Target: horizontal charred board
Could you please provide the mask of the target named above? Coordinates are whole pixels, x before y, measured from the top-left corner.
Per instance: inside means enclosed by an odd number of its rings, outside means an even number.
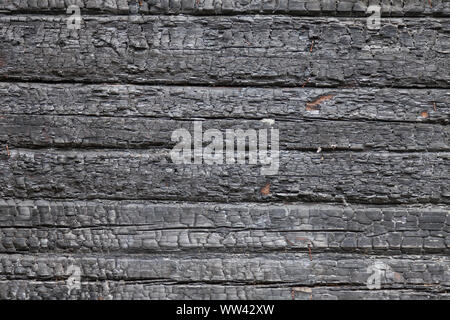
[[[199,118],[208,119],[225,119],[229,118],[244,119],[258,119],[269,118],[279,120],[319,119],[334,120],[374,120],[404,122],[435,122],[448,123],[450,119],[450,91],[443,89],[409,89],[343,88],[335,89],[303,88],[270,88],[166,86],[124,85],[91,85],[69,84],[21,83],[0,83],[0,104],[2,108],[0,114],[35,115],[68,115],[138,117],[185,119]],[[321,102],[324,96],[330,99]]]
[[[319,120],[313,121],[283,121],[270,124],[257,120],[232,120],[220,119],[201,121],[202,133],[210,129],[219,130],[226,137],[226,130],[242,130],[256,133],[260,130],[278,129],[280,133],[279,145],[281,149],[299,150],[347,150],[432,151],[450,151],[450,126],[436,124],[416,123],[340,121]],[[103,148],[142,148],[156,146],[171,148],[179,141],[171,141],[172,134],[175,130],[184,129],[188,130],[194,139],[201,141],[202,135],[194,134],[194,121],[183,121],[167,119],[122,118],[114,117],[57,116],[4,115],[0,120],[0,143],[6,143],[11,147],[29,147],[33,148],[60,147],[69,147],[82,148],[86,147]]]
[[[450,213],[446,206],[354,206],[317,204],[280,205],[250,204],[222,204],[156,203],[137,201],[48,201],[40,200],[32,201],[8,200],[0,202],[0,252],[117,252],[122,253],[185,252],[262,252],[279,251],[322,252],[326,251],[392,254],[409,253],[445,253],[450,246]]]
[[[239,164],[173,164],[169,149],[154,149],[127,151],[110,151],[104,150],[78,151],[49,150],[37,151],[22,149],[14,149],[0,154],[0,196],[24,198],[121,199],[131,199],[228,202],[290,200],[315,201],[342,201],[372,203],[450,203],[448,179],[450,153],[337,152],[324,154],[313,152],[280,151],[278,174],[265,177],[261,165]],[[277,171],[277,161],[273,160],[272,170]]]
[[[240,14],[273,14],[308,15],[312,16],[329,15],[364,16],[369,5],[381,5],[383,16],[420,16],[429,15],[446,16],[450,15],[450,3],[445,0],[434,0],[429,2],[421,0],[395,0],[391,1],[381,0],[370,1],[366,0],[246,0],[134,0],[75,0],[70,3],[80,6],[82,12],[95,13],[136,14],[189,14],[204,15],[221,14],[225,15]],[[20,12],[35,13],[64,13],[68,2],[64,0],[40,1],[32,0],[13,1],[3,0],[0,4],[0,12],[13,13]]]
[[[2,31],[0,53],[0,80],[106,82],[124,82],[157,84],[238,85],[315,86],[343,86],[348,85],[365,86],[428,87],[448,88],[450,83],[450,66],[448,62],[450,51],[449,25],[447,20],[434,18],[420,19],[393,19],[378,31],[367,30],[366,19],[351,19],[301,18],[282,16],[222,16],[218,17],[170,16],[124,16],[102,17],[86,16],[79,31],[68,30],[66,23],[67,16],[2,16],[0,20]]]
[[[226,253],[267,252],[300,252],[307,256],[310,250],[314,253],[329,252],[356,252],[370,254],[381,254],[394,255],[408,253],[417,254],[448,253],[450,245],[447,226],[447,231],[410,231],[390,232],[380,235],[370,235],[370,232],[339,231],[279,231],[275,229],[262,229],[243,231],[217,228],[213,230],[205,228],[187,229],[166,229],[156,230],[143,226],[121,227],[114,226],[110,227],[92,227],[72,229],[58,228],[0,228],[0,253],[15,253],[19,252],[42,253],[54,252],[63,253],[112,253],[131,254],[135,253],[148,254],[168,252],[195,252],[199,253],[214,252]]]
[[[78,268],[81,283],[112,281],[133,284],[165,284],[169,286],[182,283],[196,284],[253,285],[278,286],[301,292],[307,287],[334,286],[348,286],[357,289],[367,290],[366,286],[370,276],[378,269],[383,271],[380,281],[381,289],[406,289],[442,292],[450,287],[450,258],[446,256],[426,256],[404,255],[400,257],[371,256],[360,254],[314,254],[311,259],[305,254],[279,253],[281,254],[188,254],[143,256],[137,255],[114,256],[110,255],[95,256],[91,255],[68,255],[44,254],[37,256],[18,254],[0,255],[0,280],[59,281],[64,283],[72,273],[74,267]]]
[[[450,294],[445,291],[440,292],[433,286],[417,286],[417,289],[390,289],[370,290],[366,287],[346,285],[307,287],[273,285],[251,285],[221,284],[176,284],[130,283],[117,281],[85,282],[81,284],[81,289],[73,289],[69,292],[67,285],[64,281],[40,281],[18,280],[0,281],[0,299],[38,300],[47,299],[72,299],[95,300],[108,300],[112,299],[135,300],[153,299],[164,300],[285,300],[359,300],[363,299],[372,300],[432,300],[450,300]]]
[[[361,232],[374,236],[392,232],[410,231],[425,234],[427,231],[436,235],[440,232],[448,232],[450,221],[448,206],[442,205],[355,205],[315,203],[285,204],[241,203],[237,204],[169,202],[95,200],[85,201],[73,200],[69,201],[59,200],[35,200],[1,199],[0,204],[0,227],[31,227],[66,228],[70,229],[118,226],[145,226],[149,229],[192,229],[199,228],[210,229],[227,228],[231,230],[267,229],[293,231],[312,231],[335,230]]]

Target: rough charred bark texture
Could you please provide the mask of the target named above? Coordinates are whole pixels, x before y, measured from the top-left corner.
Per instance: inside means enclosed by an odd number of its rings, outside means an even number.
[[[114,16],[102,17],[86,16],[80,30],[68,30],[65,16],[26,16],[22,18],[15,16],[0,17],[0,27],[7,29],[3,33],[0,80],[57,81],[157,83],[185,85],[192,84],[236,86],[262,85],[301,86],[306,83],[312,86],[371,86],[380,87],[391,86],[448,88],[450,81],[450,68],[448,61],[450,42],[448,18],[392,19],[378,31],[367,30],[366,19],[356,18],[331,19],[257,15],[253,16],[218,17],[166,16]]]
[[[181,14],[204,15],[263,14],[279,14],[316,16],[320,15],[337,16],[365,16],[369,5],[379,5],[382,9],[382,15],[388,17],[427,16],[433,15],[438,16],[450,16],[450,3],[445,0],[434,0],[430,3],[421,0],[288,0],[166,0],[74,0],[69,3],[77,5],[86,13],[135,14]],[[34,0],[0,0],[0,11],[7,13],[64,13],[68,2],[64,0],[38,1]]]
[[[80,30],[67,30],[66,0],[0,0],[0,299],[442,299],[449,300],[450,274],[450,129],[450,2],[442,0],[349,1],[253,0],[70,0],[81,8],[83,21]],[[185,128],[193,135],[194,121],[201,121],[203,131],[228,129],[279,129],[280,160],[278,174],[261,176],[261,164],[174,164],[171,158],[172,131]],[[368,31],[365,17],[368,4],[382,5],[382,29]],[[81,289],[70,289],[67,284],[75,266],[80,271]],[[377,267],[383,274],[378,288],[367,286]]]

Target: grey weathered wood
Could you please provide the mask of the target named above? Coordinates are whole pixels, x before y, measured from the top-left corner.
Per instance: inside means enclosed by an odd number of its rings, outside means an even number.
[[[258,119],[269,118],[279,120],[325,119],[330,120],[372,120],[406,122],[448,123],[450,119],[450,91],[445,89],[337,88],[330,89],[312,88],[270,88],[216,87],[177,86],[113,85],[48,84],[42,83],[0,83],[1,114],[34,115],[69,115],[168,118],[173,119]],[[308,104],[329,95],[333,97],[309,109]],[[424,118],[423,111],[428,116]]]
[[[211,165],[173,164],[168,149],[151,149],[131,151],[66,151],[46,150],[40,151],[12,149],[9,157],[4,151],[0,165],[0,196],[5,197],[38,198],[42,197],[84,199],[103,198],[110,199],[154,199],[204,201],[263,201],[286,200],[323,201],[345,201],[369,203],[449,203],[448,177],[450,153],[438,153],[391,153],[341,152],[322,155],[315,152],[280,151],[279,174],[272,176],[262,176],[260,165],[235,164]],[[270,195],[262,195],[261,189],[270,183]]]
[[[379,31],[368,31],[366,25],[366,19],[353,19],[303,18],[280,16],[195,17],[191,16],[98,17],[86,16],[81,29],[74,33],[66,27],[66,16],[2,16],[0,20],[0,27],[9,26],[2,36],[1,53],[0,80],[110,82],[223,85],[258,85],[301,86],[306,83],[312,86],[328,86],[351,85],[362,86],[431,87],[448,88],[450,81],[448,58],[450,51],[450,40],[447,20],[433,18],[392,20]]]
[[[280,133],[280,149],[317,151],[319,147],[322,151],[332,150],[350,150],[429,151],[450,151],[450,126],[427,124],[345,121],[318,120],[313,122],[299,121],[280,121],[270,125],[257,120],[234,120],[219,119],[202,121],[203,132],[209,129],[219,130],[225,134],[227,129],[257,130],[262,129],[278,129]],[[0,134],[0,142],[8,144],[9,148],[20,147],[63,147],[130,148],[160,147],[173,148],[176,143],[171,140],[172,133],[176,130],[182,128],[187,130],[194,136],[194,121],[180,121],[168,119],[149,119],[135,118],[68,116],[43,116],[3,115],[0,119],[2,130]]]
[[[169,228],[155,229],[145,226],[129,226],[125,227],[115,226],[75,228],[42,227],[38,228],[8,227],[0,229],[0,253],[30,252],[35,253],[67,253],[71,252],[86,253],[115,253],[120,254],[143,253],[149,254],[165,252],[234,252],[238,253],[251,252],[302,252],[307,256],[310,249],[313,253],[330,252],[347,252],[373,254],[402,254],[406,253],[423,254],[448,254],[450,243],[447,227],[441,222],[425,228],[403,226],[387,228],[382,226],[375,230],[368,227],[369,231],[340,230],[302,231],[281,230],[274,228],[263,228],[247,231],[243,228],[229,229],[188,228],[174,229]],[[439,221],[443,217],[440,215],[421,218],[421,220]],[[409,220],[407,226],[418,222],[415,217],[416,222]],[[392,219],[385,224],[394,224]]]
[[[0,0],[0,39],[0,291],[1,299],[130,299],[450,299],[449,223],[449,63],[449,1],[383,1],[383,15],[405,19],[383,19],[381,31],[367,31],[365,13],[367,2],[341,1],[146,0],[142,2],[119,0],[71,0],[82,7],[83,22],[81,30],[72,33],[66,27],[65,1]],[[269,128],[269,118],[280,131],[282,153],[278,175],[262,177],[259,165],[174,165],[169,157],[171,131],[181,127],[191,129],[194,119],[202,119],[204,129]],[[374,263],[382,263],[390,268],[380,290],[369,290],[366,282]],[[82,269],[81,289],[68,292],[69,264]]]
[[[446,231],[450,222],[450,213],[446,205],[365,205],[336,203],[332,204],[316,203],[271,204],[257,203],[244,203],[230,204],[206,202],[202,203],[125,200],[121,201],[111,200],[34,200],[0,199],[0,227],[56,227],[72,229],[78,228],[118,226],[146,226],[150,229],[181,229],[198,228],[213,229],[227,228],[236,230],[243,229],[268,229],[293,231],[298,230],[310,231],[331,230],[366,232],[373,235],[382,234],[388,231]]]
[[[447,206],[381,206],[324,204],[268,205],[254,203],[229,205],[225,204],[156,203],[137,201],[23,201],[12,199],[0,202],[0,251],[13,253],[18,251],[45,252],[118,252],[127,253],[140,252],[195,251],[199,250],[252,252],[261,251],[305,251],[310,247],[314,253],[326,251],[342,251],[393,254],[405,252],[426,253],[447,253],[450,245],[450,215]]]
[[[149,256],[137,255],[116,256],[108,255],[97,256],[89,255],[66,255],[44,254],[37,256],[20,254],[0,255],[0,280],[65,281],[71,274],[68,266],[77,266],[80,270],[81,281],[86,283],[100,281],[121,281],[128,283],[165,284],[169,286],[182,283],[197,284],[214,284],[223,283],[239,285],[275,285],[287,288],[291,287],[295,294],[302,287],[347,286],[365,290],[368,278],[372,273],[369,267],[376,264],[384,267],[386,274],[381,278],[382,289],[403,289],[433,291],[444,291],[450,287],[450,258],[446,256],[427,257],[410,255],[404,255],[399,257],[373,256],[361,254],[314,254],[311,261],[307,254],[292,254],[288,253],[270,254],[255,254],[197,254],[153,255]]]
[[[420,16],[431,15],[446,16],[450,15],[450,4],[444,0],[433,0],[431,4],[427,1],[417,0],[396,0],[392,1],[380,0],[351,0],[347,1],[343,0],[249,0],[245,1],[239,0],[141,0],[74,0],[69,2],[79,6],[83,12],[92,13],[131,14],[206,14],[270,14],[277,13],[295,15],[342,15],[361,16],[365,15],[369,4],[382,6],[382,16]],[[42,1],[28,0],[0,0],[0,12],[14,13],[18,12],[39,13],[64,13],[67,6],[67,1],[63,0]]]
[[[108,300],[112,299],[135,300],[153,299],[170,300],[268,300],[272,299],[277,300],[367,300],[446,300],[450,299],[450,295],[445,291],[434,290],[434,286],[417,286],[419,290],[405,289],[392,289],[370,290],[364,287],[344,286],[302,287],[275,285],[255,285],[191,284],[157,284],[117,282],[109,281],[82,283],[81,291],[72,290],[70,296],[65,281],[40,281],[18,280],[0,281],[0,299],[38,300],[47,299],[61,299]]]

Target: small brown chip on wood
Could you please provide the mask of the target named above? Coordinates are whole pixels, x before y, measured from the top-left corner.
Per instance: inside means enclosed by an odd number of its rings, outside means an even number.
[[[422,113],[421,111],[421,117],[424,118],[428,118],[429,116],[428,112],[427,111],[423,111]]]
[[[312,288],[306,287],[293,287],[292,290],[294,291],[306,293],[312,293]]]
[[[313,40],[311,44],[310,50],[310,54],[313,50],[313,46],[314,47],[315,40]]]
[[[317,110],[315,107],[319,105],[323,102],[331,99],[335,96],[333,95],[326,95],[321,97],[320,97],[312,102],[307,103],[306,108],[306,110],[310,111],[313,110]]]
[[[310,245],[308,242],[308,249],[309,253],[310,261],[312,261],[312,254]]]
[[[306,110],[307,111],[316,111],[320,109],[316,107],[311,107],[307,105]]]
[[[6,148],[8,157],[10,157],[10,151],[8,145],[6,145]]]
[[[436,102],[433,102],[434,111],[438,111],[437,110]]]
[[[302,88],[303,88],[308,84],[310,79],[309,78],[303,83]]]
[[[270,192],[270,183],[267,183],[266,186],[261,189],[261,194],[264,195],[268,195]]]
[[[394,272],[394,277],[395,281],[399,282],[404,281],[404,279],[400,273]]]
[[[429,0],[430,7],[432,8],[432,0]]]

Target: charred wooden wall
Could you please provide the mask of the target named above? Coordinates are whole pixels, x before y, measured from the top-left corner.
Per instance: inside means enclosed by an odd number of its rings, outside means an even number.
[[[442,0],[343,1],[267,0],[0,0],[0,299],[338,299],[449,299],[450,157],[450,3]],[[280,170],[275,176],[262,176],[257,165],[175,165],[170,158],[172,132],[179,128],[192,129],[194,119],[203,121],[203,129],[247,129],[276,128],[280,130]],[[380,30],[368,30],[366,9],[369,4],[381,4],[383,18]],[[68,30],[66,8],[73,3],[81,8],[83,22],[80,30]],[[369,289],[366,283],[376,265],[386,266],[380,288]],[[81,269],[81,289],[67,290],[70,265]]]

